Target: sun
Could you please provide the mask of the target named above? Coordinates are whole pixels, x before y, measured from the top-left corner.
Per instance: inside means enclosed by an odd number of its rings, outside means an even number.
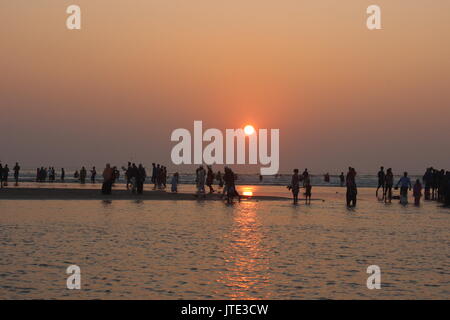
[[[246,125],[244,128],[244,133],[247,135],[252,135],[255,131],[254,127],[251,125]]]

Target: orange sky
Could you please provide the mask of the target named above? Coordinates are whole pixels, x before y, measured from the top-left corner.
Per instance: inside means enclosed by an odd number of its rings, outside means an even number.
[[[250,122],[257,128],[280,128],[281,172],[296,167],[309,167],[313,172],[340,171],[350,164],[363,171],[375,171],[380,164],[420,172],[427,165],[448,166],[450,153],[450,1],[325,0],[311,1],[219,1],[75,0],[67,1],[45,0],[34,1],[10,0],[1,3],[0,95],[2,162],[21,161],[25,166],[50,165],[78,166],[126,161],[132,157],[147,163],[158,161],[170,162],[170,133],[179,126],[191,129],[194,120],[203,120],[205,127],[236,128]],[[66,6],[77,3],[82,9],[82,31],[70,31],[65,28]],[[383,30],[370,31],[365,27],[367,5],[381,5]]]

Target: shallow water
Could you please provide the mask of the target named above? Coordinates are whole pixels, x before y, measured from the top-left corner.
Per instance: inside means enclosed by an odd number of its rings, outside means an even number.
[[[399,205],[397,201],[387,205],[376,200],[373,189],[360,189],[358,207],[349,211],[343,203],[344,188],[313,188],[313,197],[320,199],[307,206],[302,204],[295,207],[288,201],[247,201],[228,206],[216,201],[53,201],[24,201],[0,200],[0,298],[7,299],[27,298],[174,299],[317,299],[321,298],[400,299],[420,298],[427,299],[448,299],[450,292],[450,240],[449,235],[450,209],[440,208],[435,202],[426,202],[420,207]],[[81,268],[81,290],[67,290],[65,269],[74,263]],[[381,269],[381,290],[369,290],[366,286],[367,275],[366,270],[369,265],[378,265]],[[289,195],[284,187],[241,187],[258,194]]]

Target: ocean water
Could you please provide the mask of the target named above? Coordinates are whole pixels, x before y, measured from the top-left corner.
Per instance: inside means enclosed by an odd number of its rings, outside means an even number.
[[[410,205],[402,206],[395,201],[390,205],[376,200],[373,188],[360,188],[357,208],[350,210],[344,205],[345,190],[341,188],[317,187],[313,189],[312,205],[293,206],[289,201],[246,201],[228,206],[218,201],[46,201],[42,200],[26,201],[0,200],[0,299],[60,298],[65,299],[332,299],[448,299],[450,294],[450,210],[439,206],[434,202],[424,202],[420,208]],[[290,196],[285,187],[270,186],[240,186],[241,192]],[[74,264],[81,268],[81,290],[67,290],[66,285],[66,268]],[[369,290],[366,285],[368,275],[366,271],[369,265],[378,265],[381,270],[381,290]]]

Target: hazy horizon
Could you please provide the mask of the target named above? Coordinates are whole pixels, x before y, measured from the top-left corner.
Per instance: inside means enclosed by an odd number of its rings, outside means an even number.
[[[430,3],[416,0],[395,3],[386,0],[345,2],[329,0],[302,2],[291,0],[281,2],[267,1],[214,2],[203,0],[188,3],[180,0],[156,1],[61,1],[42,0],[38,2],[16,0],[2,3],[0,12],[2,47],[0,54],[0,125],[2,129],[0,161],[11,166],[18,160],[24,168],[53,165],[57,167],[102,166],[108,162],[121,165],[131,160],[150,166],[152,162],[165,163],[172,172],[176,167],[170,162],[170,133],[177,128],[193,129],[193,120],[202,120],[205,128],[239,128],[249,123],[257,128],[280,128],[280,172],[287,173],[293,168],[306,168],[315,173],[329,172],[335,175],[350,165],[362,173],[376,173],[380,165],[393,168],[396,173],[406,170],[414,174],[423,173],[425,167],[448,168],[450,153],[449,125],[450,113],[450,2],[441,0]],[[82,11],[82,30],[69,32],[65,26],[67,5],[78,4]],[[377,3],[382,9],[382,30],[370,31],[366,28],[366,7]],[[186,172],[188,167],[181,166],[177,171]],[[238,172],[250,169],[235,167]]]

